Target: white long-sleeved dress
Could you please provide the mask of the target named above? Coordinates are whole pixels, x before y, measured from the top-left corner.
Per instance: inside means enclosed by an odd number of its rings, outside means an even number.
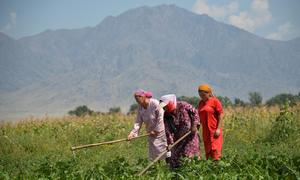
[[[159,101],[155,99],[151,98],[148,106],[146,109],[139,105],[138,107],[136,121],[135,121],[133,130],[131,132],[135,134],[135,136],[138,136],[139,132],[140,129],[143,123],[145,124],[147,133],[149,133],[152,131],[160,132],[159,133],[157,137],[150,136],[148,137],[149,151],[148,150],[150,160],[154,160],[157,156],[165,150],[166,150],[167,144],[167,143],[164,124],[163,117],[164,112],[162,108],[159,105]],[[165,159],[164,155],[161,159]]]

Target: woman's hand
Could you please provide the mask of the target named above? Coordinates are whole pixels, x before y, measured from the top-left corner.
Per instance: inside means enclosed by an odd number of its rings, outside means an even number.
[[[172,144],[168,144],[170,145],[167,145],[166,150],[168,151],[172,150],[171,149]]]
[[[220,128],[217,128],[217,129],[214,134],[214,138],[218,138],[220,135]]]
[[[132,132],[130,132],[127,138],[129,140],[131,140],[133,138],[137,136],[138,135]]]
[[[151,136],[155,137],[158,136],[159,132],[155,131],[151,131],[150,133],[150,137]]]
[[[191,129],[192,134],[198,133],[197,132],[198,130],[196,126],[192,126]]]

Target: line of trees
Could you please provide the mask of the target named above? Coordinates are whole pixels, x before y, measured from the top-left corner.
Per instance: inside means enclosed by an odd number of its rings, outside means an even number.
[[[89,115],[98,114],[105,114],[105,113],[94,111],[89,108],[85,105],[81,105],[83,106],[79,106],[75,108],[75,109],[68,112],[69,115],[73,115],[76,116],[81,117]],[[114,114],[121,113],[121,108],[119,107],[112,107],[110,108],[109,109],[108,115],[109,114]]]
[[[217,96],[217,97],[225,108],[230,106],[233,107],[244,107],[248,106],[252,107],[265,105],[268,106],[282,106],[286,104],[290,106],[294,106],[298,103],[300,102],[300,91],[299,93],[295,95],[286,93],[279,94],[267,100],[264,105],[262,95],[258,92],[250,92],[248,98],[249,102],[246,102],[238,98],[236,98],[232,101],[229,97],[225,96]],[[85,105],[81,106],[79,106],[75,108],[75,109],[68,112],[69,115],[73,115],[81,117],[83,116],[102,113],[100,112],[96,112],[90,109]],[[197,107],[199,102],[199,97],[195,97],[179,96],[181,97],[177,97],[178,101],[185,101],[189,103],[195,107]],[[136,103],[131,105],[127,114],[134,114],[139,106]],[[121,113],[121,108],[119,107],[113,107],[111,108],[110,108],[108,113],[111,114]]]
[[[230,107],[228,106],[235,107],[243,107],[250,106],[252,107],[265,105],[263,103],[263,99],[262,95],[258,92],[250,92],[248,98],[249,102],[246,102],[238,98],[234,98],[233,102],[229,97],[225,96],[217,96],[217,97],[221,102],[223,107]],[[297,104],[297,102],[300,102],[300,92],[296,95],[285,93],[279,94],[271,98],[265,102],[266,107],[267,106],[282,106],[286,104],[290,105],[288,106],[293,106]],[[180,101],[185,101],[189,103],[195,107],[197,107],[199,102],[199,97],[193,97],[181,96],[177,98]],[[128,115],[129,114],[135,113],[138,106],[137,104],[132,104],[129,109]]]
[[[260,106],[264,105],[269,106],[282,106],[286,104],[287,104],[290,106],[294,106],[298,103],[296,102],[300,102],[300,91],[299,93],[295,95],[286,93],[282,93],[270,98],[263,105],[263,100],[262,95],[258,92],[250,92],[248,98],[249,102],[246,102],[238,98],[235,98],[234,101],[231,101],[228,97],[224,96],[218,96],[218,99],[223,103],[221,104],[225,107],[232,106],[244,106],[242,107],[249,106]]]

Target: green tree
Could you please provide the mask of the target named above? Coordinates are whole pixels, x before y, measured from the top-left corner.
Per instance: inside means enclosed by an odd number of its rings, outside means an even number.
[[[179,101],[184,101],[190,104],[195,107],[198,107],[199,99],[199,98],[194,96],[194,97],[181,96],[176,99]]]
[[[240,106],[245,107],[246,105],[246,103],[242,100],[238,98],[235,98],[234,101],[234,105],[236,106]]]
[[[271,106],[277,105],[282,106],[286,104],[286,103],[290,105],[288,106],[294,106],[298,100],[298,99],[297,95],[288,94],[284,93],[277,95],[273,97],[266,101],[266,105]]]
[[[127,114],[133,114],[137,112],[138,104],[136,103],[131,105]]]
[[[233,106],[232,105],[232,103],[230,99],[226,96],[222,97],[224,96],[217,96],[217,97],[221,102],[223,107]]]
[[[250,91],[249,96],[250,105],[254,106],[258,106],[262,104],[262,99],[263,99],[260,93],[258,92],[251,92]]]
[[[79,106],[74,109],[76,110],[72,110],[67,113],[70,115],[75,115],[79,117],[81,117],[86,115],[90,115],[94,112],[93,111],[89,109],[86,105],[81,105],[83,106]]]
[[[121,113],[121,108],[119,107],[112,107],[109,109],[109,113]]]

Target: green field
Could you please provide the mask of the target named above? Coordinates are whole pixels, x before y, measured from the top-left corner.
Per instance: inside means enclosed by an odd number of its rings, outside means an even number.
[[[75,156],[71,152],[70,147],[75,145],[86,144],[125,138],[132,127],[135,115],[110,114],[96,115],[81,118],[68,116],[60,118],[45,117],[40,119],[30,118],[17,123],[1,123],[0,128],[0,179],[300,179],[300,105],[284,109],[263,107],[257,108],[233,108],[225,109],[223,155],[222,160],[218,162],[195,159],[183,159],[183,167],[171,171],[164,162],[157,163],[142,177],[135,176],[149,163],[147,159],[147,139],[143,138],[128,142],[102,146],[76,151]],[[203,144],[201,144],[202,157],[204,157],[204,151]]]

